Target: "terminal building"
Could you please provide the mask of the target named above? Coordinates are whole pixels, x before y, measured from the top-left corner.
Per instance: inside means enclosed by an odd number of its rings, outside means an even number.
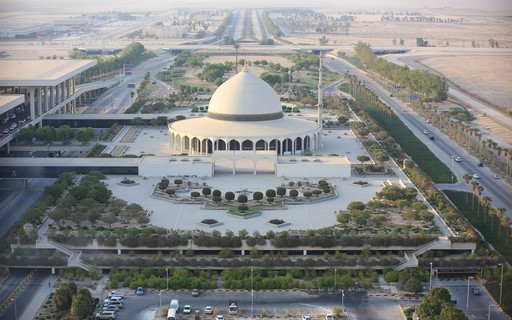
[[[76,99],[81,93],[76,87],[75,77],[90,68],[97,64],[96,60],[0,60],[0,146],[6,146],[15,137],[17,130],[26,125],[31,124],[35,126],[40,126],[45,115],[57,113],[74,113],[76,109]]]

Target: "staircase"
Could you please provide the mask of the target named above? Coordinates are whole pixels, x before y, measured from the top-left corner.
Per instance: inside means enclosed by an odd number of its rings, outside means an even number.
[[[70,267],[78,267],[88,272],[92,270],[92,266],[82,261],[81,262],[81,257],[82,251],[74,251],[65,247],[61,244],[50,240],[44,241],[46,240],[36,240],[36,248],[41,249],[54,249],[68,256],[69,256],[67,265]]]
[[[439,238],[423,245],[418,248],[414,251],[404,252],[404,259],[406,260],[393,268],[397,271],[401,271],[407,268],[418,267],[418,261],[417,257],[430,250],[437,250],[450,249],[451,243],[447,237],[439,237]]]

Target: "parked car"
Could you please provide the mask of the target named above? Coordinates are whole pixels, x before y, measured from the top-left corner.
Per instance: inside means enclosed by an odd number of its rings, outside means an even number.
[[[99,320],[102,319],[106,319],[111,320],[116,319],[116,313],[113,311],[105,311],[105,310],[95,314],[95,319]]]
[[[118,306],[110,305],[112,306],[108,306],[103,309],[105,311],[113,311],[117,313],[120,309]]]
[[[136,294],[140,296],[143,295],[144,295],[145,292],[143,287],[139,286],[136,290]]]
[[[473,287],[472,290],[472,294],[475,295],[480,295],[481,293],[480,289],[475,287]]]
[[[224,317],[221,315],[216,315],[215,318],[217,320],[224,320]]]
[[[198,297],[200,294],[199,289],[193,289],[192,292],[192,296],[194,297]]]
[[[302,320],[312,320],[311,316],[302,316]]]
[[[183,308],[183,309],[182,313],[185,314],[191,314],[191,306],[189,305],[185,305]]]
[[[332,314],[328,314],[325,316],[325,320],[334,320],[334,316]]]
[[[206,306],[204,310],[204,314],[212,314],[213,312],[213,310],[211,306]]]

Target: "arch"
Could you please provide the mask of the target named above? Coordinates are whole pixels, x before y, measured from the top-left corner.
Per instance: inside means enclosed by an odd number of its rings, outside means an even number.
[[[302,143],[303,141],[301,137],[297,137],[294,142],[295,146],[294,149],[296,154],[301,154],[303,152],[303,148]]]
[[[292,154],[293,152],[293,144],[291,139],[289,138],[287,138],[283,140],[282,144],[283,154]]]
[[[280,155],[281,148],[281,144],[279,140],[278,139],[274,139],[270,141],[268,150],[275,150],[278,155]]]
[[[211,154],[213,150],[213,144],[211,140],[207,138],[206,138],[201,141],[201,153],[204,154]]]
[[[256,174],[269,174],[267,173],[275,174],[275,161],[269,158],[263,157],[265,158],[258,159],[255,164],[255,170]]]
[[[304,139],[304,149],[305,153],[306,151],[310,151],[311,149],[311,140],[310,136],[306,136]]]
[[[245,140],[242,142],[241,149],[242,150],[253,150],[253,141],[249,140]]]
[[[267,146],[268,148],[267,142],[261,139],[262,140],[258,140],[255,145],[255,150],[267,150]]]
[[[254,172],[254,168],[255,164],[253,160],[246,157],[242,157],[242,158],[237,159],[235,163],[235,173],[237,174],[241,174],[248,173],[253,174]]]
[[[229,150],[240,150],[240,143],[236,140],[233,139],[229,141]]]
[[[189,154],[200,153],[201,151],[201,142],[197,137],[193,137],[191,141],[191,146]]]
[[[218,150],[222,151],[226,150],[226,148],[227,146],[225,141],[221,139],[217,139],[219,140],[216,140],[214,144],[215,144],[214,150]]]
[[[213,161],[213,174],[223,174],[221,173],[233,174],[234,172],[234,164],[232,160],[231,159],[222,157],[217,159]]]
[[[188,153],[190,144],[190,138],[188,136],[184,136],[182,139],[182,146],[180,150],[181,153]]]

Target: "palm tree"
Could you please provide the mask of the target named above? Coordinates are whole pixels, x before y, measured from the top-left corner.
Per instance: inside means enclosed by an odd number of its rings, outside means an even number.
[[[506,229],[506,247],[508,244],[508,237],[509,231],[511,227],[512,223],[512,219],[509,217],[505,216],[501,221],[501,225],[505,227]]]
[[[477,192],[478,200],[477,205],[478,207],[477,214],[479,217],[479,209],[480,205],[479,205],[481,200],[480,196],[481,196],[484,190],[484,188],[483,186],[479,184],[477,187]],[[484,216],[484,223],[486,219],[485,213]]]
[[[466,183],[466,205],[467,207],[468,195],[468,191],[469,183],[471,182],[472,178],[471,174],[467,173],[463,175],[463,179]]]
[[[474,208],[474,203],[475,193],[479,184],[477,181],[473,180],[471,181],[472,195],[472,205],[471,209],[473,210]]]
[[[483,212],[485,216],[486,212],[485,209],[488,208],[490,208],[491,202],[492,204],[492,199],[490,197],[486,196],[484,196],[480,201],[482,206],[484,210]],[[478,211],[478,216],[479,214],[479,209]],[[492,224],[491,226],[491,231],[492,229]]]
[[[507,217],[505,215],[506,209],[507,208],[497,208],[496,211],[496,215],[498,216],[499,220],[499,237],[500,239],[501,227],[503,224],[503,219]]]

